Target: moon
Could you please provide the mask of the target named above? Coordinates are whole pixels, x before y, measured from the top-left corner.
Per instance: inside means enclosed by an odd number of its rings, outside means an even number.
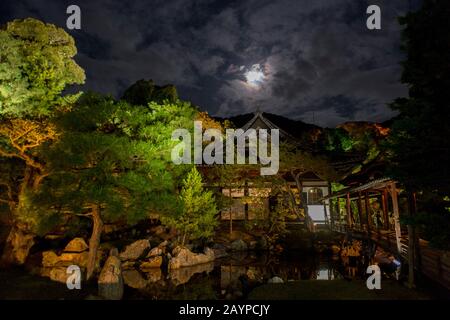
[[[244,75],[248,84],[255,86],[259,86],[264,81],[265,77],[264,73],[260,65],[258,64],[254,64],[250,69],[246,71]]]

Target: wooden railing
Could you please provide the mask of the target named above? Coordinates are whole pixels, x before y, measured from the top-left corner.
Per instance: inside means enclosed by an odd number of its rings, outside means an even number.
[[[450,290],[450,252],[437,249],[430,247],[428,242],[422,239],[419,239],[419,264],[417,267],[418,271],[430,279],[440,284]],[[372,230],[370,238],[381,245],[395,251],[396,249],[396,239],[394,231]],[[358,236],[368,237],[367,230],[363,230],[355,227],[351,228],[344,224],[336,224],[331,230],[342,233],[346,233],[351,232],[353,236]],[[407,262],[408,256],[408,237],[406,233],[402,233],[401,240],[401,250],[400,255],[403,260]]]

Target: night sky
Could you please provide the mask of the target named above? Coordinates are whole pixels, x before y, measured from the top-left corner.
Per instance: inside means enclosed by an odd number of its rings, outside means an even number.
[[[80,6],[82,15],[81,30],[65,30],[75,38],[79,53],[75,58],[86,71],[87,79],[81,90],[92,90],[120,97],[126,87],[140,79],[152,79],[159,85],[170,83],[176,85],[182,99],[190,100],[212,115],[228,116],[261,110],[308,122],[324,126],[334,126],[342,122],[358,120],[382,121],[394,116],[387,105],[393,99],[407,94],[407,88],[400,83],[402,54],[400,50],[400,28],[397,17],[418,6],[418,0],[326,0],[185,1],[151,0],[126,1],[118,0],[84,1],[0,0],[0,24],[18,18],[34,17],[66,28],[66,7],[72,3]],[[381,7],[382,30],[368,30],[366,26],[366,7],[374,3]]]

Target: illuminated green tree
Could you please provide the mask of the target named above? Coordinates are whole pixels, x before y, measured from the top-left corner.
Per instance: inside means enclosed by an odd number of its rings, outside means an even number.
[[[111,98],[88,94],[81,98],[72,111],[63,113],[55,122],[62,133],[59,139],[45,150],[46,159],[50,172],[39,192],[33,199],[34,211],[41,216],[41,212],[51,212],[62,217],[68,216],[72,218],[90,218],[92,222],[92,232],[89,243],[89,254],[87,272],[88,279],[93,275],[104,222],[124,221],[131,224],[150,217],[150,213],[156,212],[163,215],[178,209],[176,193],[178,189],[178,181],[187,168],[174,165],[171,160],[171,151],[175,143],[171,138],[172,131],[179,128],[187,128],[191,125],[196,111],[190,104],[182,102],[159,104],[153,102],[145,106],[132,106],[123,101],[117,102]]]
[[[41,183],[48,175],[46,164],[42,159],[39,152],[40,147],[57,139],[58,134],[50,119],[57,110],[66,108],[76,100],[77,95],[60,95],[67,85],[84,83],[84,72],[73,59],[76,52],[73,38],[62,29],[30,18],[23,20],[15,20],[0,29],[0,156],[4,164],[0,170],[0,202],[7,205],[7,210],[12,213],[11,223],[13,227],[7,240],[2,257],[2,262],[23,264],[33,243],[33,235],[29,235],[31,227],[26,219],[29,195],[39,189]]]
[[[216,214],[217,216],[217,209],[212,192],[205,190],[202,185],[202,179],[200,174],[194,166],[183,182],[183,186],[179,198],[181,209],[174,213],[163,218],[163,223],[172,226],[181,231],[182,235],[181,244],[184,245],[186,241],[209,237],[213,234],[215,226],[217,225]]]

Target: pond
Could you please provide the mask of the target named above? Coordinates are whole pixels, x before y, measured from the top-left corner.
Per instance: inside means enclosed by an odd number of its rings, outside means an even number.
[[[337,257],[325,255],[306,254],[299,252],[292,252],[288,255],[278,255],[250,253],[234,253],[226,258],[222,258],[211,263],[182,268],[165,273],[158,269],[144,273],[137,270],[124,270],[124,280],[127,287],[125,291],[125,299],[241,299],[245,299],[251,290],[258,286],[272,282],[289,282],[303,280],[331,281],[344,278],[343,272],[345,269]],[[362,276],[360,267],[355,269],[353,277]]]
[[[125,284],[124,299],[129,300],[207,300],[278,299],[410,299],[449,298],[448,292],[430,295],[428,291],[410,290],[394,279],[383,279],[383,290],[368,290],[365,284],[367,263],[362,257],[354,263],[345,262],[336,255],[315,254],[298,251],[290,251],[281,255],[254,252],[236,253],[209,263],[183,268],[169,272],[158,268],[145,272],[136,269],[124,270],[123,275]],[[65,284],[52,281],[44,277],[34,276],[21,269],[0,270],[0,299],[95,299],[98,292],[96,282],[84,284],[81,290],[68,290]]]

